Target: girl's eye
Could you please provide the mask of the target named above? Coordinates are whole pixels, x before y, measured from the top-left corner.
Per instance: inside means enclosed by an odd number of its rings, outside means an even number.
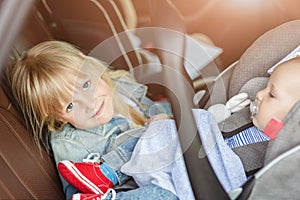
[[[85,90],[86,90],[90,87],[91,83],[91,81],[87,81],[83,84],[82,88]]]
[[[68,113],[69,112],[72,111],[74,106],[74,103],[70,103],[67,107],[66,109]]]
[[[269,97],[271,98],[275,98],[275,97],[270,91],[269,93]]]

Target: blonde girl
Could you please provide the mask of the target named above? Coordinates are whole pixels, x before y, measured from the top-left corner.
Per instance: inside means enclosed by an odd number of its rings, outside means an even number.
[[[21,109],[28,126],[32,129],[35,141],[40,145],[52,150],[60,173],[64,177],[62,181],[67,198],[71,197],[76,191],[69,183],[73,185],[79,190],[86,193],[103,194],[116,184],[121,184],[128,180],[128,176],[120,172],[120,168],[130,157],[133,149],[139,137],[146,129],[143,125],[150,116],[148,109],[155,110],[152,116],[165,111],[161,109],[154,109],[156,104],[146,97],[147,87],[137,83],[128,72],[121,70],[111,70],[102,62],[92,57],[84,55],[80,50],[68,43],[60,41],[47,41],[37,45],[26,51],[9,71],[13,94]],[[69,167],[88,172],[87,178],[100,177],[98,187],[79,182],[71,182],[75,178],[67,174]],[[74,162],[80,162],[89,155],[101,157],[101,164],[83,165]],[[121,140],[119,136],[123,133],[135,129],[134,137],[126,137]],[[168,191],[158,188],[159,193],[170,195]],[[157,115],[162,117],[157,118],[166,118],[167,114]],[[91,174],[90,171],[94,171],[97,167],[96,174]],[[67,163],[62,160],[72,160]]]
[[[13,94],[18,101],[24,116],[34,133],[35,140],[39,143],[45,139],[43,131],[43,127],[47,127],[51,131],[59,130],[63,127],[64,123],[58,120],[60,111],[65,102],[69,102],[73,95],[73,85],[68,80],[66,76],[79,76],[82,72],[83,65],[95,65],[99,70],[99,76],[113,89],[116,83],[111,80],[121,77],[127,78],[129,82],[134,80],[127,72],[122,70],[112,71],[101,62],[93,57],[85,56],[77,49],[65,42],[53,41],[49,41],[37,45],[28,51],[24,52],[16,66],[12,70],[11,82]],[[142,125],[145,121],[145,117],[124,102],[116,92],[113,99],[114,108],[116,113],[120,113],[127,117],[132,119],[136,123]]]

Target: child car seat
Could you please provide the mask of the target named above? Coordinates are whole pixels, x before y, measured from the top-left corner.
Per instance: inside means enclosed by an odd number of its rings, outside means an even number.
[[[299,193],[298,182],[299,178],[298,167],[300,162],[299,158],[300,154],[299,126],[300,102],[298,102],[284,119],[285,126],[279,133],[276,139],[266,142],[256,143],[240,147],[233,149],[240,157],[247,173],[261,168],[258,172],[254,173],[245,185],[238,199],[297,199]],[[283,24],[267,32],[257,39],[245,52],[239,60],[222,73],[215,81],[213,85],[210,89],[210,100],[206,102],[204,107],[206,108],[210,105],[218,103],[224,103],[231,97],[243,91],[248,93],[250,99],[254,100],[256,93],[266,85],[268,75],[267,70],[277,63],[295,49],[300,43],[300,20],[295,20]],[[248,107],[243,110],[234,114],[219,124],[220,129],[223,131],[224,137],[237,133],[237,129],[251,122]]]

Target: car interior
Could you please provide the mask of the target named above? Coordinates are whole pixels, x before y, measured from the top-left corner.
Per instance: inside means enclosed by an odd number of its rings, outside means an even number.
[[[266,71],[300,45],[300,16],[298,0],[283,1],[233,0],[226,1],[216,0],[107,0],[0,0],[0,64],[1,68],[0,107],[0,149],[1,154],[0,199],[65,199],[58,173],[52,156],[35,144],[30,129],[26,125],[17,104],[12,95],[5,70],[14,64],[14,59],[20,56],[23,51],[41,42],[49,40],[60,40],[69,42],[77,46],[85,53],[96,57],[110,64],[113,68],[129,70],[139,82],[146,84],[149,88],[149,98],[161,98],[160,93],[171,102],[181,144],[185,150],[183,154],[193,191],[196,199],[267,199],[275,195],[283,195],[287,190],[298,191],[295,184],[278,171],[285,168],[294,175],[300,159],[289,161],[299,155],[299,150],[294,148],[300,144],[299,138],[294,139],[293,143],[286,146],[276,142],[249,145],[245,148],[233,149],[241,158],[247,172],[252,175],[250,180],[237,191],[237,195],[230,195],[225,192],[213,171],[207,157],[199,158],[198,154],[201,147],[201,140],[197,133],[197,129],[193,121],[192,108],[208,108],[211,104],[224,103],[231,97],[243,90],[248,90],[245,85],[255,84],[255,90],[251,90],[252,96],[266,83],[251,79],[267,76]],[[187,72],[184,56],[187,48],[186,35],[201,43],[221,52],[199,69],[199,74],[192,79]],[[298,121],[300,112],[298,103],[287,118],[287,124],[298,122],[296,127],[291,125],[293,129],[282,130],[289,135],[300,130]],[[146,56],[139,49],[146,50],[158,56],[164,69],[156,74]],[[293,154],[287,154],[280,160],[276,160],[277,168],[268,167],[269,171],[257,171],[279,156],[293,149]],[[138,49],[132,41],[132,31],[140,38]],[[116,189],[122,191],[130,189],[132,183]],[[255,157],[256,163],[247,163],[247,156]],[[200,47],[191,50],[197,53]],[[284,179],[286,184],[281,183],[280,179]],[[241,118],[240,114],[232,117]],[[294,167],[286,164],[291,163]]]

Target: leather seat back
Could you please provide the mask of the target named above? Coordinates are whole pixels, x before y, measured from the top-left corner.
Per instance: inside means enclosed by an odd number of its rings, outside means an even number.
[[[2,71],[0,80],[1,84],[0,91],[0,161],[0,199],[65,199],[57,171],[52,157],[43,150],[38,148],[33,139],[31,131],[27,129],[21,114],[14,105],[8,82],[4,72]],[[45,30],[38,21],[37,13],[33,13],[29,19],[29,23],[25,25],[20,37],[15,45],[15,49],[20,51],[34,44],[50,38],[50,34],[45,34]]]
[[[52,159],[45,151],[38,148],[34,142],[30,131],[26,127],[22,119],[17,111],[7,97],[1,86],[0,91],[1,100],[0,98],[0,150],[1,154],[0,163],[0,199],[64,199],[64,195],[61,188],[57,172]]]

